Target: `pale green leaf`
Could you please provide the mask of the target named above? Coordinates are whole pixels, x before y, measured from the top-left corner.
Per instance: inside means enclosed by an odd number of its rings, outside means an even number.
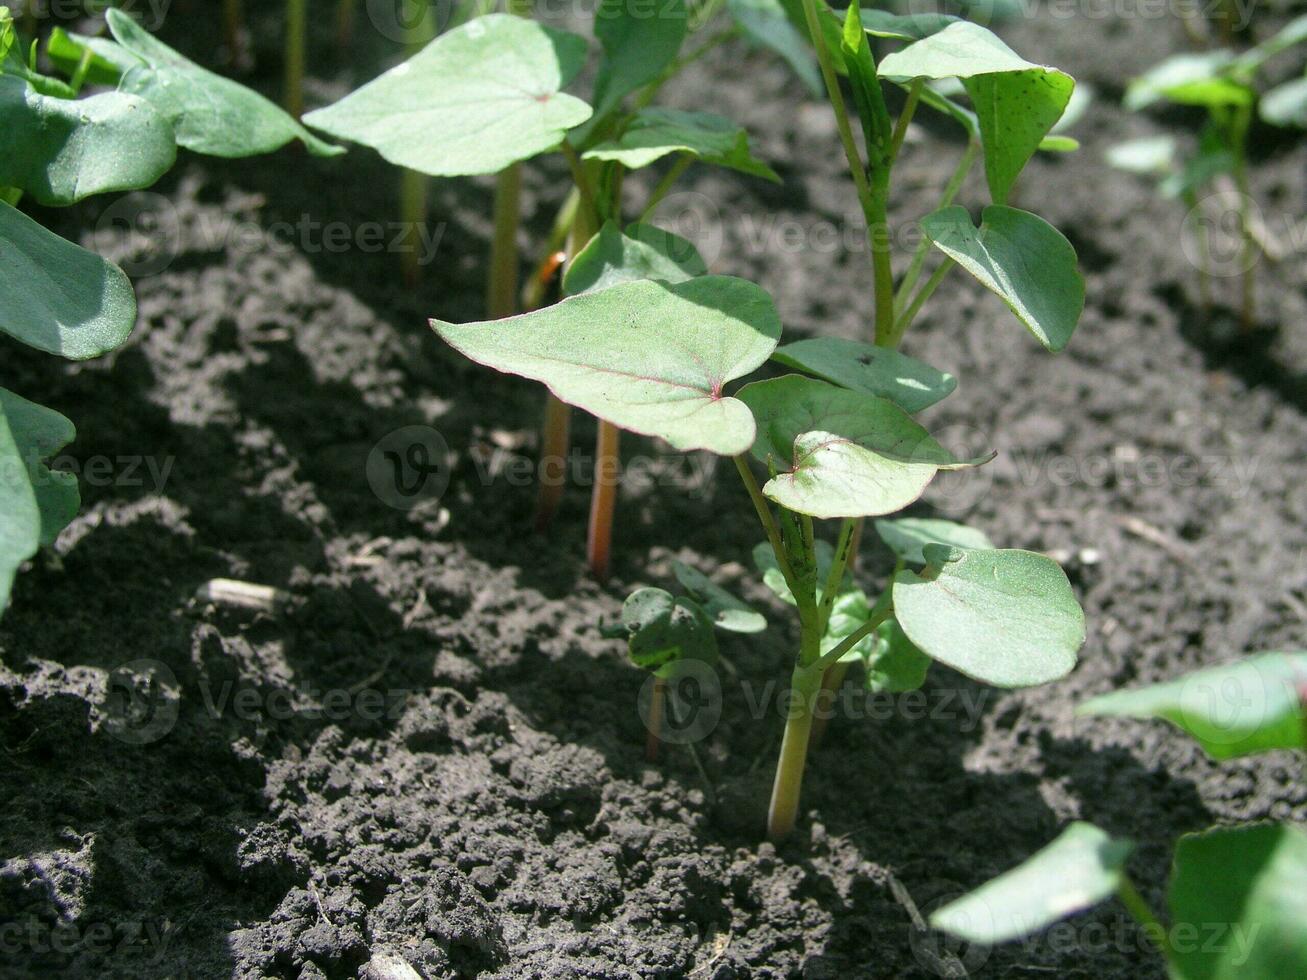
[[[639,169],[673,153],[688,153],[702,162],[729,168],[777,182],[779,178],[769,166],[751,155],[747,133],[730,120],[710,113],[688,111],[659,107],[641,109],[633,118],[620,137],[597,145],[583,154],[586,159],[618,161],[629,169]]]
[[[895,615],[909,638],[928,656],[973,678],[1000,687],[1024,687],[1046,683],[1066,675],[1075,666],[1076,654],[1085,639],[1084,617],[1067,578],[1057,563],[1042,555],[1020,550],[964,550],[929,544],[922,549],[929,566],[919,575],[908,569],[897,574],[892,592]]]
[[[727,456],[742,453],[753,444],[756,429],[747,405],[723,393],[724,384],[756,370],[774,351],[782,327],[771,299],[762,289],[741,279],[705,275],[676,285],[643,280],[572,298],[532,313],[496,321],[460,325],[433,320],[431,325],[448,343],[478,363],[545,383],[557,397],[619,427],[663,439],[679,450],[704,449]]]
[[[612,221],[606,223],[569,264],[563,279],[562,288],[565,295],[576,295],[603,290],[622,283],[646,279],[668,282],[681,282],[706,274],[707,268],[694,245],[681,237],[648,224],[631,224],[623,234]]]
[[[760,632],[766,628],[766,620],[762,615],[697,570],[680,562],[674,562],[673,571],[679,583],[701,607],[718,628],[731,632],[748,634]]]
[[[43,205],[68,205],[94,194],[149,187],[171,167],[177,154],[172,129],[146,100],[113,91],[73,101],[41,95],[16,76],[0,76],[0,128],[6,135],[6,146],[0,157],[0,185],[19,188]]]
[[[1077,709],[1079,714],[1166,719],[1193,737],[1211,757],[1222,760],[1277,749],[1307,749],[1307,653],[1262,653],[1227,665],[1201,670],[1175,680],[1138,689],[1117,691],[1093,699]]]
[[[1105,153],[1105,158],[1111,167],[1137,174],[1164,174],[1170,172],[1175,165],[1176,143],[1174,138],[1167,135],[1125,141],[1109,147]]]
[[[628,655],[637,667],[662,674],[680,660],[691,659],[713,664],[719,655],[711,618],[694,600],[683,597],[674,597],[663,589],[643,588],[631,594],[623,604],[622,623],[628,633]]]
[[[1039,341],[1050,351],[1061,351],[1070,339],[1085,304],[1085,283],[1078,269],[1075,249],[1059,231],[1032,213],[996,204],[984,208],[980,228],[975,228],[966,209],[955,205],[926,216],[920,224],[935,246],[961,265],[989,289],[998,295]]]
[[[939,32],[961,19],[956,16],[935,12],[900,14],[878,9],[862,9],[861,20],[867,34],[878,37],[911,42],[923,39]]]
[[[992,543],[982,531],[949,520],[926,518],[900,518],[896,519],[879,519],[874,522],[876,531],[884,543],[904,562],[921,565],[927,563],[922,548],[932,544],[964,549],[993,549]]]
[[[819,95],[822,90],[822,82],[815,57],[805,37],[790,21],[780,0],[727,0],[728,11],[747,38],[757,44],[772,50],[786,61],[813,95]]]
[[[1114,895],[1122,882],[1125,863],[1133,847],[1129,841],[1115,839],[1091,824],[1075,821],[1058,838],[1018,866],[936,911],[930,918],[931,927],[971,942],[990,945],[1030,936],[1067,917],[1086,910]]]
[[[1266,122],[1277,126],[1307,128],[1307,76],[1287,82],[1273,88],[1266,92],[1259,104],[1260,115]]]
[[[96,357],[124,343],[137,318],[135,297],[127,276],[112,263],[63,239],[8,205],[0,202],[0,330],[30,346],[74,360]]]
[[[1234,54],[1223,49],[1203,52],[1185,52],[1165,59],[1128,85],[1123,102],[1127,109],[1138,110],[1164,99],[1183,104],[1210,106],[1251,104],[1252,91],[1226,76],[1234,61]]]
[[[812,338],[780,346],[773,360],[845,388],[887,398],[908,413],[914,414],[940,401],[956,389],[956,377],[890,348],[839,338]]]
[[[910,641],[896,620],[891,619],[882,623],[877,629],[875,635],[875,644],[865,661],[864,687],[874,693],[902,693],[919,689],[924,683],[932,661]]]

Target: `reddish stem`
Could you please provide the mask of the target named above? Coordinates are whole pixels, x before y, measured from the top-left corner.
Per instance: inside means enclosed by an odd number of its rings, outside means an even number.
[[[587,541],[587,555],[592,572],[601,583],[606,582],[609,574],[617,489],[620,481],[620,430],[608,422],[599,419],[595,454],[594,481]]]

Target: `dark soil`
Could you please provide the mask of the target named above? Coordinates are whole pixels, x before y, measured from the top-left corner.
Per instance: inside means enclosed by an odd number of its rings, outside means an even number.
[[[303,249],[272,248],[243,232],[277,233],[278,222],[389,222],[394,175],[368,150],[329,164],[295,152],[233,165],[187,156],[155,197],[102,201],[44,218],[136,269],[141,315],[132,343],[111,357],[75,367],[6,347],[5,383],[68,414],[80,430],[67,460],[83,468],[84,513],[20,580],[0,631],[0,976],[380,978],[397,955],[424,977],[879,977],[955,976],[1162,977],[1158,962],[1116,906],[1031,942],[985,952],[947,947],[913,925],[936,905],[1021,860],[1077,817],[1139,841],[1132,869],[1148,899],[1162,908],[1172,839],[1217,821],[1307,817],[1298,761],[1274,755],[1218,766],[1165,725],[1075,719],[1072,709],[1089,696],[1259,650],[1302,646],[1307,582],[1307,284],[1301,251],[1263,270],[1259,334],[1224,347],[1194,307],[1195,278],[1179,244],[1182,212],[1100,161],[1105,145],[1179,126],[1171,116],[1127,116],[1116,105],[1125,79],[1184,42],[1173,20],[1056,20],[1049,13],[1002,29],[1022,54],[1063,67],[1098,89],[1075,156],[1035,162],[1020,201],[1067,230],[1083,260],[1090,296],[1080,330],[1064,355],[1045,355],[990,295],[956,277],[904,348],[960,377],[960,391],[928,415],[945,440],[998,447],[1000,458],[978,475],[942,481],[919,509],[970,520],[1002,545],[1050,551],[1065,561],[1090,624],[1080,666],[1065,682],[1026,692],[992,691],[936,666],[923,693],[837,717],[808,771],[800,831],[780,849],[757,841],[781,723],[772,696],[759,720],[749,707],[785,678],[795,627],[747,570],[757,531],[735,477],[628,439],[655,477],[623,489],[615,580],[605,589],[588,580],[582,557],[586,493],[572,492],[550,537],[529,535],[534,488],[498,461],[531,457],[540,390],[462,362],[427,330],[424,317],[479,318],[489,196],[486,182],[435,182],[429,215],[444,231],[420,290],[399,287],[394,254],[295,237]],[[698,237],[717,269],[758,280],[774,294],[791,335],[865,335],[870,308],[866,257],[824,237],[829,227],[859,239],[829,111],[768,57],[731,51],[709,60],[669,90],[670,100],[735,115],[786,180],[781,188],[699,168],[663,213],[669,221],[711,206]],[[667,583],[673,556],[712,572],[769,611],[773,627],[759,639],[725,639],[721,720],[707,739],[647,765],[637,701],[643,678],[598,630],[637,583]],[[364,476],[369,449],[385,434],[412,423],[437,427],[457,460],[446,495],[406,513],[379,501]],[[1268,225],[1284,234],[1304,210],[1303,147],[1285,139],[1260,147],[1255,185]],[[959,151],[947,129],[925,124],[908,148],[895,219],[926,212]],[[366,71],[343,70],[320,24],[309,98],[324,103],[372,74],[386,42],[360,30]],[[291,595],[281,613],[254,613],[197,600],[197,588],[218,576],[277,586]],[[177,5],[163,34],[202,61],[214,58],[213,10]],[[560,170],[532,167],[525,202],[533,235],[550,222]],[[272,4],[254,19],[259,83],[276,92],[278,17]],[[863,570],[870,586],[888,571],[883,555],[869,548]],[[120,219],[142,209],[155,221],[130,237]]]

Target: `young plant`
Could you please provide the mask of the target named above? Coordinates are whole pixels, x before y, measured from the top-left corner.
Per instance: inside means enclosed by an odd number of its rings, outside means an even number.
[[[48,41],[47,58],[68,76],[68,82],[38,71],[36,43],[25,53],[8,7],[0,7],[0,125],[7,137],[0,151],[0,240],[6,257],[0,267],[0,331],[31,347],[76,361],[96,357],[124,344],[136,321],[136,302],[130,281],[120,268],[50,232],[17,209],[25,197],[45,206],[68,206],[96,194],[148,188],[174,164],[178,146],[228,157],[264,152],[298,136],[319,152],[341,152],[318,141],[260,96],[197,67],[151,37],[122,12],[110,8],[107,19],[117,41],[72,36],[57,29]],[[74,519],[81,502],[75,476],[51,470],[43,462],[76,437],[73,424],[60,414],[0,387],[0,613],[7,607],[15,572]],[[81,96],[85,84],[116,85],[118,90]]]
[[[1169,927],[1148,907],[1125,869],[1133,844],[1079,821],[1026,862],[935,912],[931,926],[971,942],[990,945],[1028,936],[1116,895],[1165,959],[1172,977],[1182,980],[1197,978],[1295,978],[1307,975],[1307,835],[1296,825],[1265,823],[1215,828],[1181,837],[1176,846],[1168,896]],[[1307,653],[1266,653],[1226,666],[1203,670],[1169,683],[1106,695],[1082,705],[1079,714],[1167,719],[1194,737],[1213,759],[1224,760],[1277,749],[1307,751]]]
[[[1269,125],[1307,127],[1307,78],[1299,78],[1263,92],[1258,77],[1268,60],[1307,41],[1307,17],[1295,18],[1273,37],[1242,54],[1223,49],[1171,56],[1131,83],[1125,97],[1126,108],[1138,111],[1162,101],[1205,109],[1207,118],[1191,153],[1181,157],[1173,140],[1164,137],[1127,142],[1109,150],[1108,161],[1122,170],[1158,176],[1162,196],[1181,200],[1195,222],[1201,307],[1206,314],[1211,302],[1211,260],[1209,223],[1200,194],[1218,179],[1232,180],[1239,205],[1237,212],[1241,251],[1238,263],[1242,286],[1239,307],[1239,324],[1245,333],[1255,325],[1257,252],[1267,250],[1253,219],[1248,153],[1249,133],[1256,115]]]
[[[749,153],[746,134],[729,121],[710,114],[660,109],[650,104],[668,77],[737,31],[731,26],[683,56],[680,52],[694,16],[682,0],[661,5],[655,18],[621,0],[602,0],[595,12],[595,34],[603,51],[589,103],[562,91],[581,70],[588,52],[584,38],[530,21],[525,3],[512,7],[514,13],[478,16],[445,33],[406,61],[333,105],[306,115],[305,122],[333,135],[372,146],[389,161],[431,176],[497,175],[495,225],[487,285],[487,313],[497,319],[519,310],[516,292],[519,164],[542,154],[559,152],[569,169],[572,187],[561,198],[559,227],[569,258],[579,253],[607,221],[623,227],[623,175],[669,157],[675,161],[644,207],[647,214],[693,161],[724,166],[769,179],[776,176]],[[608,575],[619,464],[617,429],[600,418],[587,549],[592,569],[601,580]],[[549,396],[542,441],[542,471],[558,471],[568,448],[568,408]],[[547,526],[559,503],[562,480],[541,481],[538,525]],[[551,241],[540,268],[551,264],[561,242]],[[704,17],[719,6],[710,2]]]
[[[1067,107],[1074,83],[1063,72],[1024,61],[984,28],[949,17],[877,19],[878,32],[909,42],[876,67],[856,3],[841,23],[824,4],[803,0],[802,9],[871,236],[876,345],[828,339],[802,341],[777,349],[782,328],[770,297],[751,282],[703,273],[690,244],[645,226],[606,225],[568,271],[565,299],[555,306],[505,320],[463,324],[431,321],[443,340],[480,364],[545,383],[559,400],[590,412],[610,426],[658,438],[680,451],[703,450],[732,458],[768,540],[759,557],[766,581],[798,611],[799,643],[791,678],[791,703],[769,809],[769,834],[783,838],[795,824],[817,702],[829,673],[852,655],[868,664],[873,686],[898,691],[919,684],[930,659],[987,683],[1013,688],[1053,681],[1071,670],[1084,637],[1084,619],[1065,575],[1053,561],[1033,552],[992,548],[979,533],[945,522],[878,522],[878,529],[901,563],[874,603],[852,584],[852,556],[865,518],[890,515],[917,501],[937,472],[980,465],[993,456],[956,460],[911,416],[950,393],[954,379],[893,349],[953,266],[960,266],[997,295],[1046,348],[1059,351],[1069,340],[1085,300],[1074,252],[1064,237],[1034,214],[1005,204],[1018,175]],[[969,145],[938,209],[920,220],[927,239],[895,293],[887,214],[892,172],[911,116],[919,104],[941,110],[966,128]],[[617,138],[593,147],[585,156],[640,165],[642,155],[690,145],[745,167],[740,146],[664,110],[640,115]],[[976,155],[983,151],[990,200],[979,226],[954,201]],[[852,134],[837,75],[846,72],[863,130],[865,162]],[[694,643],[654,644],[658,669],[693,655]],[[735,387],[771,358],[799,372]],[[957,78],[976,112],[932,88],[931,81]],[[906,106],[893,123],[883,94],[886,83],[907,88]],[[945,259],[913,293],[932,243]],[[817,520],[837,520],[836,544],[824,545],[815,530]],[[672,601],[688,623],[704,625],[692,598]],[[750,456],[765,468],[767,480],[760,486]],[[632,640],[645,652],[638,618]]]

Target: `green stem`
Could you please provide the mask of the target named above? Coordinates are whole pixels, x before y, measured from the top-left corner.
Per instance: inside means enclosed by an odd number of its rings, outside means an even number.
[[[429,178],[420,172],[404,168],[400,177],[400,215],[404,233],[403,249],[401,253],[401,267],[405,284],[411,288],[416,286],[420,278],[421,260],[419,227],[426,221]]]
[[[892,602],[888,597],[892,594],[888,590],[883,595],[868,620],[842,640],[828,652],[817,660],[815,666],[824,671],[839,662],[841,658],[880,626],[893,612]]]
[[[244,20],[242,0],[223,0],[222,16],[223,32],[231,63],[240,66],[245,57],[244,42]],[[35,0],[28,4],[29,11],[34,10]]]
[[[930,240],[923,236],[914,253],[910,266],[895,295],[895,309],[901,312],[919,278],[930,249]],[[947,207],[952,204],[977,156],[979,144],[974,140],[969,143],[945,189],[939,208]]]
[[[833,560],[824,583],[818,613],[818,624],[824,637],[829,620],[830,613],[847,569],[857,526],[862,519],[845,518],[842,522]]]
[[[519,164],[512,164],[497,175],[493,206],[494,228],[489,263],[486,306],[489,319],[500,319],[517,312],[519,261],[517,238],[520,216],[521,168]]]
[[[583,163],[572,146],[566,139],[558,145],[570,168],[576,188],[580,198],[580,210],[589,215],[598,215],[597,202],[592,185]]]
[[[639,219],[640,222],[648,222],[657,207],[670,191],[676,182],[694,161],[694,155],[687,153],[682,153],[673,165],[655,187]]]
[[[890,346],[897,346],[922,307],[956,264],[952,258],[946,257],[935,270],[913,299],[911,303],[895,323]]]
[[[903,109],[898,119],[892,137],[888,155],[888,164],[891,168],[896,159],[906,135],[908,127],[918,105],[925,82],[924,78],[917,78],[912,83]]]
[[[1234,174],[1239,201],[1239,215],[1241,236],[1242,290],[1240,323],[1245,334],[1253,329],[1255,318],[1255,295],[1256,241],[1252,230],[1250,207],[1251,201],[1247,162],[1247,130],[1250,123],[1250,109],[1241,108],[1236,119],[1233,142],[1235,151]]]
[[[285,108],[288,114],[297,119],[303,114],[303,80],[306,56],[307,12],[307,0],[286,0],[285,77]]]
[[[746,458],[742,455],[736,455],[733,459],[744,484],[749,493],[760,521],[766,533],[781,571],[792,593],[797,597],[800,591],[798,582],[785,550],[779,527],[765,497],[763,496]]]
[[[352,45],[356,15],[356,0],[338,0],[336,15],[336,30],[338,47],[342,53],[346,52]]]
[[[804,771],[813,724],[813,708],[822,684],[823,671],[800,664],[793,669],[791,680],[789,711],[778,760],[768,812],[768,837],[775,842],[791,834],[797,820]],[[810,646],[813,640],[805,634],[802,642],[804,647]]]
[[[1131,915],[1143,928],[1145,933],[1154,941],[1164,958],[1170,960],[1173,952],[1164,926],[1147,903],[1139,893],[1128,876],[1123,872],[1117,890],[1118,896]]]

